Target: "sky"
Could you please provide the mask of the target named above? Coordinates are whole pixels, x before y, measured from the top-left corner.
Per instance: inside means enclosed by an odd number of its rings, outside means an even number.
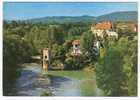
[[[36,18],[44,17],[49,16],[84,16],[82,15],[96,16],[94,17],[99,16],[105,14],[112,13],[110,12],[123,11],[136,11],[138,10],[137,3],[133,2],[123,3],[116,3],[118,2],[111,3],[107,2],[105,3],[97,2],[77,3],[71,2],[67,3],[61,2],[57,3],[47,2],[27,2],[4,2],[3,7],[3,15],[5,20],[22,20]]]

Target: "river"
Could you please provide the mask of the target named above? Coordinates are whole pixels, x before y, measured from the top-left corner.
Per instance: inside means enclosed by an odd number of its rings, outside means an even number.
[[[49,71],[47,72],[42,70],[41,65],[33,63],[28,63],[30,64],[24,64],[22,70],[21,68],[21,73],[20,77],[16,80],[14,84],[12,84],[12,88],[7,95],[14,96],[40,96],[47,92],[51,94],[51,96],[103,96],[103,94],[101,90],[97,88],[95,76],[95,75],[87,73],[89,72],[79,71]]]

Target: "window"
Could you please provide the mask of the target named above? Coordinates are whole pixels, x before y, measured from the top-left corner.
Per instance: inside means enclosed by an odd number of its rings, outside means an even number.
[[[47,59],[47,56],[45,54],[45,59]]]

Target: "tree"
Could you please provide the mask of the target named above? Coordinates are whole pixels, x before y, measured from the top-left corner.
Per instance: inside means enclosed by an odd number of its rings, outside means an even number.
[[[65,65],[66,65],[65,68],[67,70],[80,70],[84,68],[85,67],[84,58],[83,56],[71,56],[70,52],[66,54]]]
[[[81,47],[83,51],[90,51],[90,48],[91,50],[93,45],[94,35],[90,32],[87,32],[83,33],[83,34],[81,38],[81,42],[80,40],[81,44]]]
[[[54,43],[61,44],[64,42],[64,34],[63,30],[60,26],[56,25],[50,25],[48,29],[48,36],[50,40],[50,42]]]
[[[126,39],[127,41],[127,43],[126,48],[123,53],[125,53],[125,55],[123,54],[124,55],[123,58],[123,62],[124,62],[123,66],[123,70],[127,78],[125,84],[127,88],[128,86],[128,94],[131,96],[136,96],[137,94],[137,64],[138,66],[137,61],[137,40],[130,40]],[[122,42],[121,40],[120,42]],[[122,39],[123,41],[123,38]]]
[[[19,38],[21,37],[17,35],[13,35],[9,34],[11,35],[7,35],[5,36],[4,34],[3,41],[3,83],[4,91],[4,95],[8,95],[6,94],[5,94],[8,88],[10,88],[8,84],[12,84],[12,83],[15,79],[15,78],[19,76],[20,72],[18,71],[21,67],[18,65],[22,63],[28,62],[30,61],[30,57],[32,54],[30,47],[30,45],[28,45],[27,41],[25,41]]]
[[[83,34],[80,41],[81,44],[80,44],[82,52],[83,52],[83,55],[85,55],[89,61],[90,62],[95,63],[93,62],[97,61],[97,57],[98,58],[93,49],[93,44],[95,40],[95,38],[94,34],[90,31],[84,33]]]
[[[115,41],[110,44],[108,48],[106,48],[105,52],[101,52],[103,53],[99,60],[99,61],[96,66],[96,75],[98,87],[102,89],[105,93],[106,95],[113,96],[120,96],[133,95],[133,96],[137,94],[137,43],[136,41],[138,40],[129,40],[127,37],[123,38],[125,37],[121,38],[120,37],[119,41],[115,42]],[[133,80],[133,85],[132,83]]]
[[[99,64],[96,67],[96,75],[97,83],[99,88],[103,89],[106,95],[115,96],[123,95],[122,94],[122,88],[121,90],[122,83],[124,79],[124,76],[122,70],[123,70],[122,68],[123,64],[122,60],[123,61],[119,51],[114,48],[109,48],[109,50],[108,50],[103,58],[99,60]]]

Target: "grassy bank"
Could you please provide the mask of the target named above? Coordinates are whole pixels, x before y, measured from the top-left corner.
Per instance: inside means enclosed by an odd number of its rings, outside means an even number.
[[[81,80],[84,79],[94,79],[95,77],[95,73],[86,71],[78,70],[80,71],[48,71],[47,74],[50,75],[57,76],[68,77]]]

